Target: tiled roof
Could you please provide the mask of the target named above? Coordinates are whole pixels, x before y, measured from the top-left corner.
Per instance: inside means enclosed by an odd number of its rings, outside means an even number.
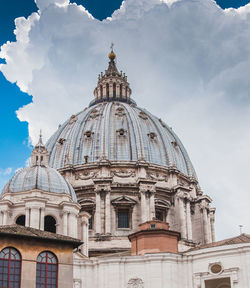
[[[250,243],[250,235],[248,234],[241,234],[241,235],[234,237],[230,238],[215,242],[198,246],[194,248],[189,249],[187,252],[192,251],[208,248],[223,246],[228,245],[239,244],[246,243]]]
[[[0,226],[0,235],[2,234],[10,235],[15,237],[19,237],[35,238],[43,240],[47,240],[63,242],[71,243],[74,248],[77,247],[82,244],[81,240],[67,236],[62,235],[45,231],[40,230],[29,227],[25,227],[20,225],[13,224],[15,225],[8,225]]]

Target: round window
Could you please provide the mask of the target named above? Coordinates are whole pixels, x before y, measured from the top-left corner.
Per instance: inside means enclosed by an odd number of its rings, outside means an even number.
[[[217,264],[213,264],[210,268],[210,269],[213,274],[217,274],[221,272],[222,270],[222,266],[220,264],[216,263]]]

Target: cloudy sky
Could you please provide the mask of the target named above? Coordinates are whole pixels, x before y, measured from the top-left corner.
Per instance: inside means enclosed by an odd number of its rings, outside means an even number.
[[[1,108],[0,167],[0,189],[17,168],[24,166],[31,149],[30,143],[36,143],[40,127],[43,131],[45,140],[55,131],[59,124],[78,111],[84,109],[93,98],[93,90],[97,81],[97,75],[107,67],[107,59],[110,43],[114,42],[118,68],[126,72],[137,104],[144,107],[170,125],[181,139],[187,150],[196,170],[203,191],[214,199],[213,206],[217,207],[216,218],[217,240],[239,234],[239,224],[244,225],[243,232],[250,233],[249,187],[250,171],[250,29],[250,6],[249,1],[237,1],[238,7],[228,8],[234,1],[188,0],[125,0],[120,7],[120,1],[111,1],[110,7],[93,6],[93,2],[58,0],[30,0],[26,8],[12,0],[16,5],[12,12],[8,7],[9,18],[0,10],[4,16],[1,21],[9,22],[3,30],[1,42],[0,90],[2,103]]]

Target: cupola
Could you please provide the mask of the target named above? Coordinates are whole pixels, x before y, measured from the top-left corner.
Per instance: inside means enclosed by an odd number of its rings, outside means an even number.
[[[127,76],[121,71],[119,72],[116,66],[116,55],[113,50],[113,43],[111,46],[111,51],[108,56],[109,60],[109,64],[107,70],[103,73],[99,74],[98,79],[97,87],[95,88],[94,93],[95,99],[90,104],[90,106],[102,102],[121,101],[119,102],[131,103],[135,104],[135,102],[131,99],[131,95],[132,91],[129,84],[127,80]]]

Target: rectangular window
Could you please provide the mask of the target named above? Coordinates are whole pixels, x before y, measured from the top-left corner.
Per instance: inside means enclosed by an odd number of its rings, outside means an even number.
[[[212,288],[216,287],[227,288],[231,288],[230,278],[229,277],[227,278],[221,278],[209,280],[205,280],[205,288]]]
[[[118,213],[118,228],[129,228],[129,211],[127,210],[119,210]]]

